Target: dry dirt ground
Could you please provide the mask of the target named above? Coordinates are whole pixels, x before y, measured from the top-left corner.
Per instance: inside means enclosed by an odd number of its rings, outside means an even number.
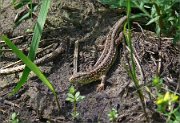
[[[96,88],[100,81],[94,82],[91,84],[80,86],[77,88],[85,98],[82,102],[78,103],[77,108],[80,115],[79,120],[73,121],[71,116],[72,106],[69,102],[65,101],[70,84],[68,80],[72,74],[73,68],[73,62],[74,42],[77,40],[81,40],[79,58],[78,62],[80,71],[84,71],[94,64],[100,53],[95,46],[102,43],[102,39],[108,32],[110,28],[119,18],[125,14],[125,12],[106,9],[106,8],[95,0],[87,0],[83,2],[80,0],[62,0],[60,4],[59,0],[54,0],[51,5],[42,38],[42,45],[39,47],[43,49],[46,46],[53,43],[62,43],[64,50],[59,56],[45,64],[41,65],[41,68],[45,74],[55,87],[58,95],[61,107],[61,112],[59,112],[52,93],[41,82],[35,75],[31,74],[30,79],[16,95],[9,97],[8,93],[12,91],[20,77],[21,73],[0,76],[0,122],[9,122],[10,117],[13,112],[18,113],[18,117],[23,123],[34,122],[40,123],[49,121],[58,123],[63,122],[92,122],[92,123],[100,121],[105,122],[109,122],[107,114],[113,108],[117,109],[119,115],[117,121],[124,123],[145,122],[145,119],[139,98],[137,95],[136,90],[132,81],[128,75],[125,67],[127,64],[127,50],[125,47],[125,43],[123,42],[119,49],[118,59],[108,74],[105,90],[100,92],[96,92]],[[133,28],[132,39],[134,48],[136,52],[136,56],[142,68],[137,67],[138,78],[141,80],[141,84],[145,83],[147,85],[151,83],[152,78],[156,72],[158,56],[158,42],[159,42],[154,33],[144,30],[143,31],[134,23]],[[24,37],[13,40],[19,48],[25,49],[29,46],[32,36],[32,35],[25,32],[28,29],[32,29],[35,20],[28,20],[19,25],[17,28],[13,28],[14,24],[13,21],[17,13],[23,10],[14,10],[12,6],[10,6],[10,0],[5,0],[1,6],[0,17],[0,34],[5,34],[10,38],[22,36]],[[162,55],[161,68],[161,76],[166,87],[167,85],[170,89],[175,90],[179,81],[180,65],[178,61],[179,56],[179,52],[177,48],[173,46],[169,38],[163,38],[161,46]],[[152,122],[164,122],[164,117],[162,117],[155,111],[154,98],[150,99],[145,90],[144,92],[146,98],[147,110],[148,114]],[[0,57],[0,65],[2,67],[19,60],[12,52],[4,52]],[[52,46],[47,51],[39,53],[38,58],[54,50]],[[1,44],[4,48],[8,48],[3,44]]]

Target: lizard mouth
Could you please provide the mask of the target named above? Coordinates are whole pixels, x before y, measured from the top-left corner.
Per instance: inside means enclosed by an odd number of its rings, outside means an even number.
[[[71,76],[69,79],[70,82],[73,83],[76,81],[74,76]]]
[[[70,82],[73,82],[73,78],[72,75],[69,79]]]

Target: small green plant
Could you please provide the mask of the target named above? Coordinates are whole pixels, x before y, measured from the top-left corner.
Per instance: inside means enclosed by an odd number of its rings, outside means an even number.
[[[130,0],[131,6],[131,8],[137,9],[137,8],[142,12],[139,12],[131,16],[131,17],[135,19],[144,17],[143,18],[142,21],[146,20],[146,25],[154,24],[155,26],[154,30],[159,37],[161,34],[165,34],[165,35],[174,37],[174,43],[175,43],[179,40],[180,36],[180,11],[179,7],[180,3],[179,0],[132,0],[131,2]],[[125,5],[127,5],[125,0],[99,0],[102,4],[106,4],[110,6],[112,8],[121,8],[128,7]]]
[[[117,110],[114,108],[112,108],[110,112],[109,111],[108,115],[110,122],[116,122],[118,115]]]
[[[152,86],[156,87],[157,91],[160,91],[163,83],[162,77],[161,79],[159,76],[155,76],[153,79],[152,84]]]
[[[20,122],[18,118],[18,114],[15,112],[13,112],[11,116],[10,121],[12,123],[19,123]]]
[[[32,15],[33,17],[35,11],[37,10],[38,4],[39,3],[33,3],[32,0],[24,0],[18,1],[20,0],[16,1],[18,0],[13,0],[12,3],[12,4],[16,10],[19,9],[24,9],[24,10],[17,14],[15,20],[15,27],[16,27],[20,24],[25,20],[32,18]]]
[[[72,103],[73,105],[73,112],[71,114],[74,120],[75,119],[79,117],[79,112],[77,112],[77,103],[81,101],[85,98],[85,96],[81,96],[79,91],[76,92],[76,88],[75,90],[74,86],[71,86],[69,89],[69,91],[67,95],[66,101],[68,101]]]
[[[180,121],[180,106],[179,106],[175,108],[175,103],[178,103],[178,96],[176,94],[172,93],[171,93],[167,91],[165,94],[158,94],[158,97],[156,101],[157,107],[157,111],[162,114],[166,116],[167,118],[166,122],[169,123],[179,123]]]
[[[146,0],[138,1],[136,0],[132,2],[142,11],[141,15],[148,17],[149,20],[146,25],[151,25],[149,24],[155,23],[156,27],[155,29],[156,33],[160,38],[161,34],[164,34],[168,36],[173,36],[174,38],[174,42],[178,41],[179,39],[176,38],[180,37],[180,14],[177,6],[179,6],[180,2],[176,0],[167,0],[169,1],[163,0]]]
[[[153,78],[152,85],[156,88],[157,92],[157,98],[155,102],[157,106],[157,111],[166,117],[167,117],[166,122],[169,123],[179,123],[180,121],[180,106],[178,104],[178,99],[179,97],[173,92],[166,91],[165,94],[162,89],[163,82],[161,78],[157,76],[156,76]],[[178,105],[175,105],[176,104]]]

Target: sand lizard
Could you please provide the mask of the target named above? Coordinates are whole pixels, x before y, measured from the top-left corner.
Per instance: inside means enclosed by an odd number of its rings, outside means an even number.
[[[106,38],[104,50],[103,49],[102,53],[97,61],[91,70],[87,72],[78,72],[73,74],[69,79],[69,81],[73,83],[77,82],[81,84],[87,84],[97,80],[101,80],[101,84],[99,85],[97,89],[98,91],[104,89],[104,86],[106,75],[112,65],[116,59],[117,52],[117,48],[124,36],[123,37],[122,29],[125,22],[127,18],[128,17],[124,16],[114,24],[114,25],[109,32]]]

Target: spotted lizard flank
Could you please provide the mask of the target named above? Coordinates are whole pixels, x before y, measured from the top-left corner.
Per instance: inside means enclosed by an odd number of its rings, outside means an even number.
[[[87,84],[97,80],[101,80],[101,84],[98,86],[97,90],[99,91],[103,89],[104,89],[104,84],[106,79],[106,75],[112,65],[116,59],[117,53],[117,48],[120,43],[123,39],[124,37],[122,31],[123,26],[126,21],[127,17],[125,16],[124,16],[114,24],[114,25],[109,32],[106,38],[104,50],[103,50],[101,55],[91,70],[87,72],[78,72],[73,74],[69,79],[70,82],[73,83],[77,82],[83,84]]]

